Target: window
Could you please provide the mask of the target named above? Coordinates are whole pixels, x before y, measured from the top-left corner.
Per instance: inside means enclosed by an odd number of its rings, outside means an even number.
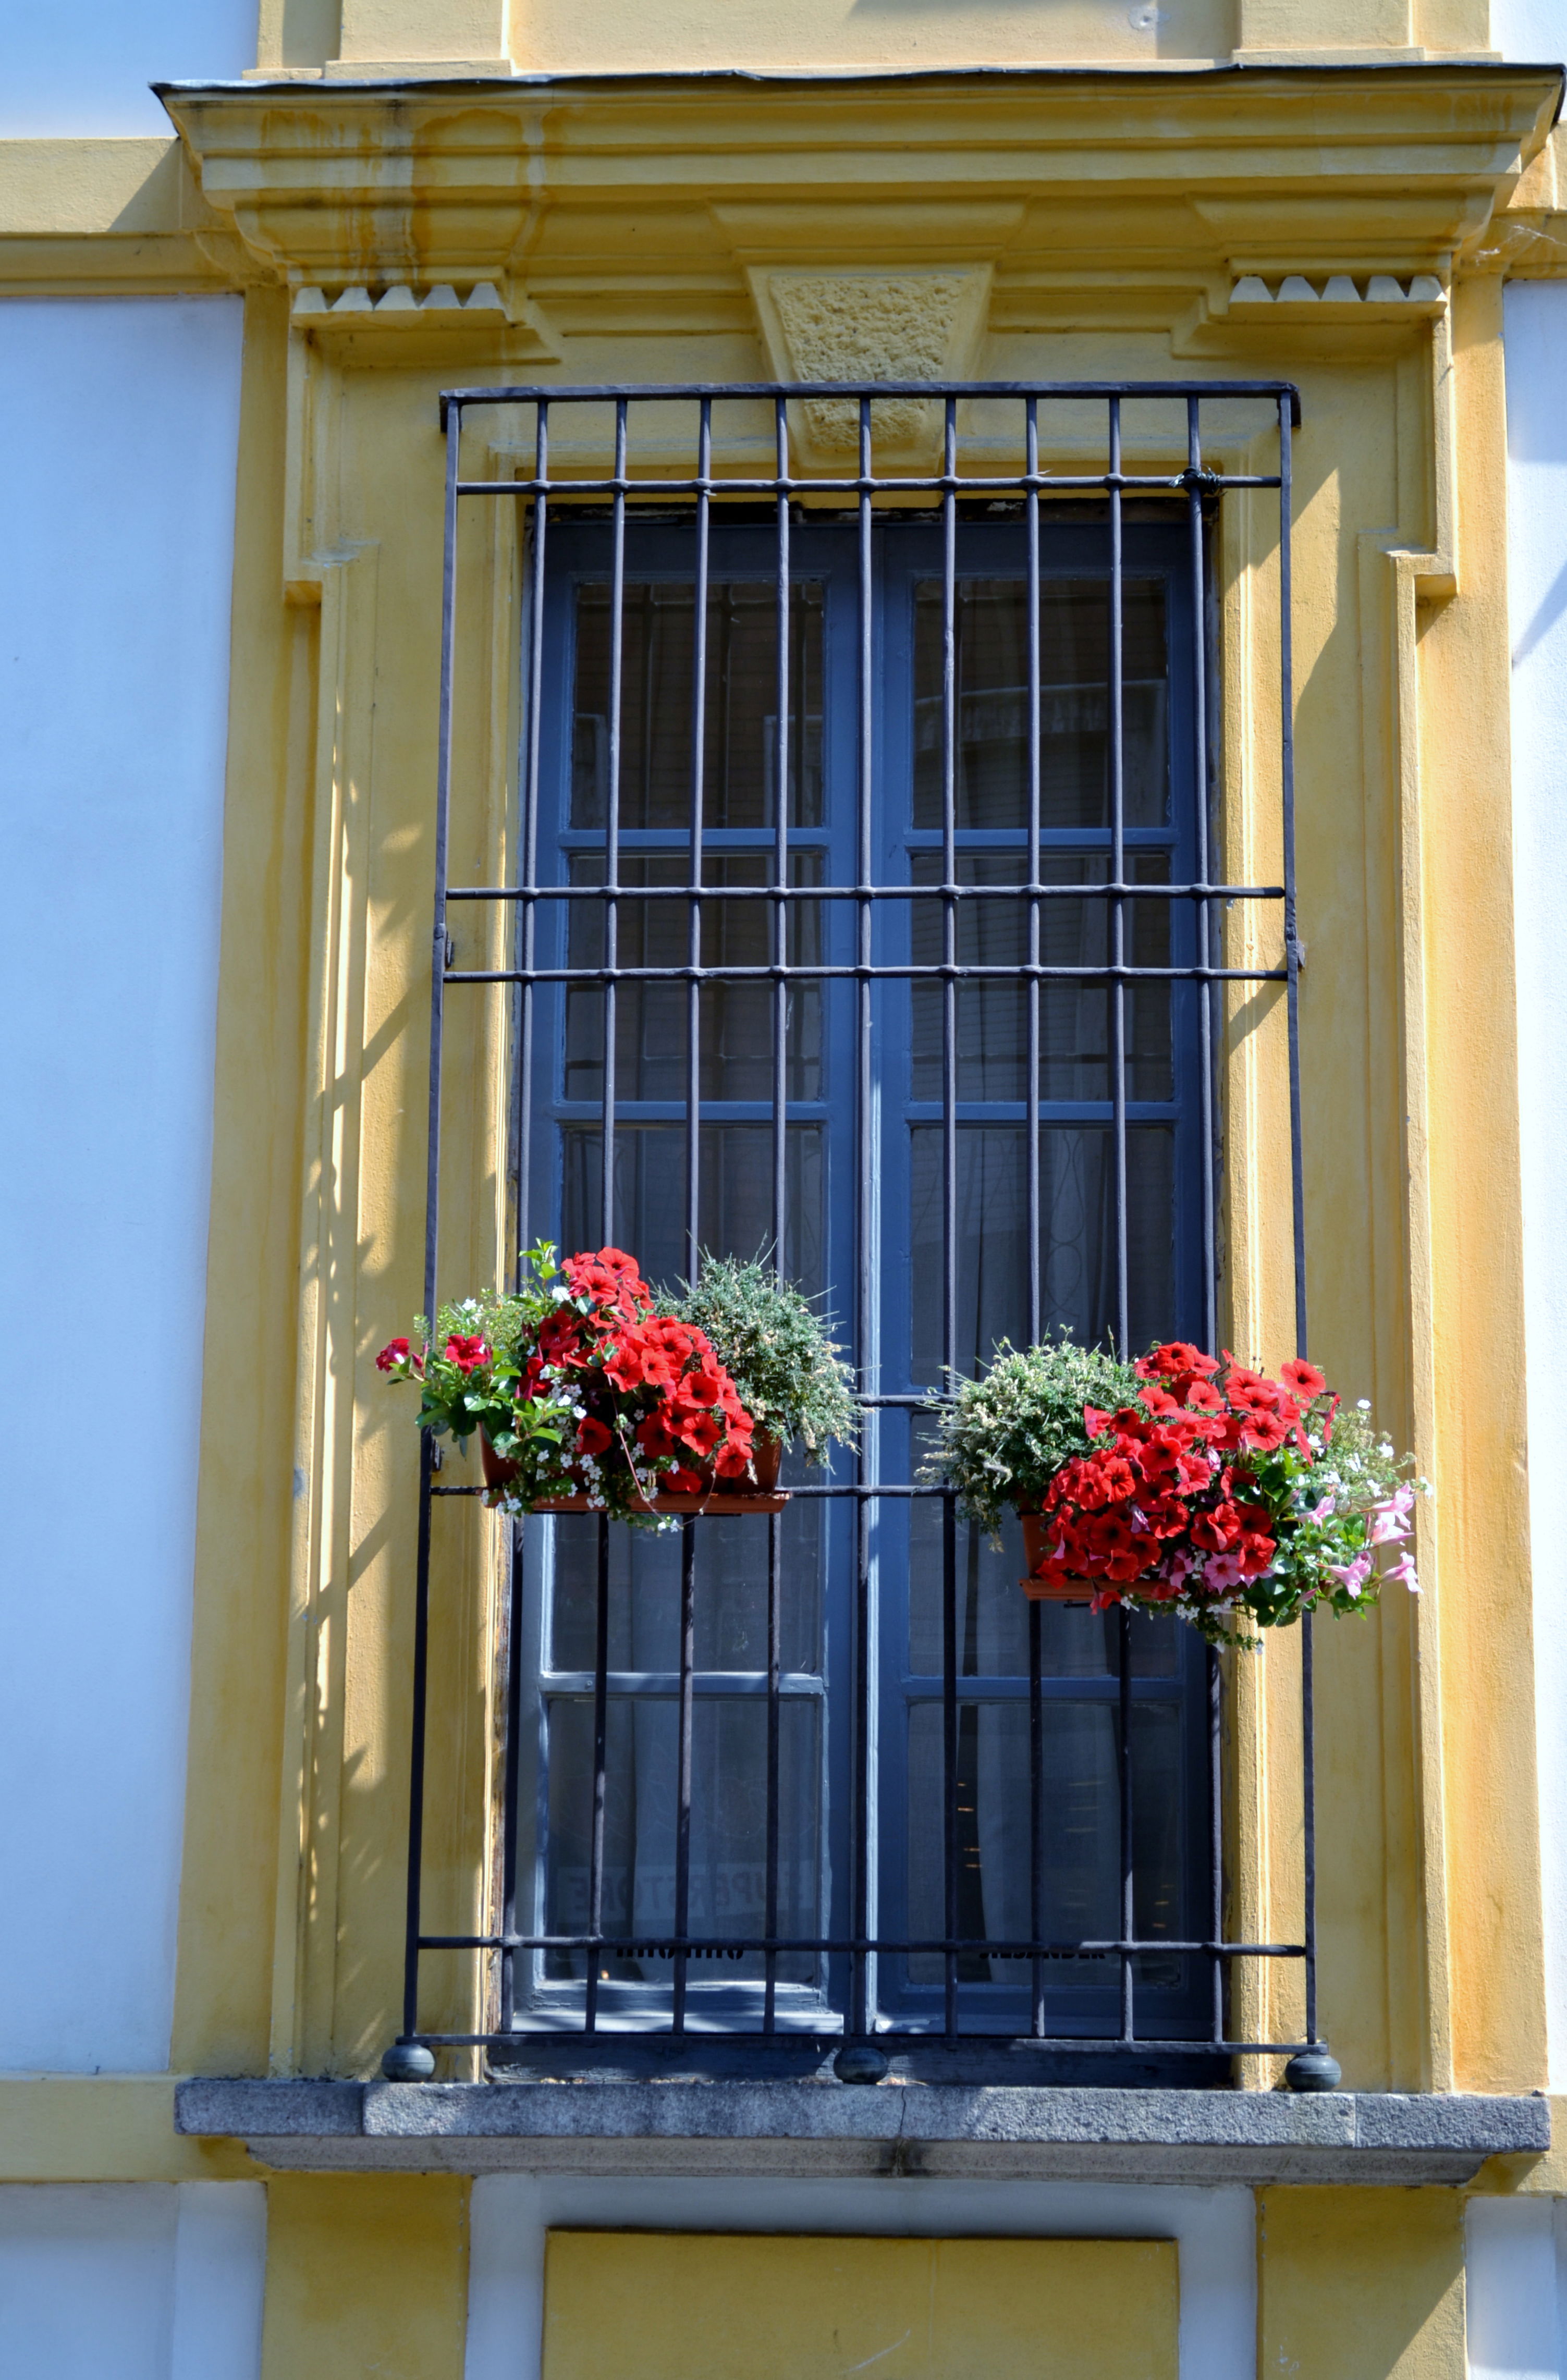
[[[1217,1330],[1217,983],[1285,980],[1285,970],[1223,966],[1221,906],[1282,890],[1223,886],[1210,857],[1207,546],[1220,480],[1200,464],[1197,395],[1184,391],[1184,469],[1122,471],[1119,398],[1108,391],[1111,464],[1058,497],[1036,464],[1038,397],[1007,391],[1025,423],[1025,470],[958,472],[955,397],[939,475],[872,480],[870,402],[861,402],[858,475],[789,480],[783,392],[772,396],[780,462],[766,480],[713,476],[708,396],[695,478],[633,478],[621,399],[613,470],[559,468],[546,495],[544,415],[526,540],[522,880],[452,895],[516,904],[516,967],[443,978],[516,984],[517,1236],[628,1247],[655,1281],[689,1274],[703,1249],[769,1252],[836,1315],[865,1400],[862,1449],[819,1471],[791,1460],[784,1514],[700,1519],[662,1537],[565,1514],[518,1524],[501,1925],[493,2046],[540,2034],[742,2034],[768,2046],[849,2033],[1229,2053],[1220,1875],[1218,1665],[1183,1625],[1026,1602],[1015,1524],[997,1551],[919,1480],[929,1398],[945,1376],[1056,1328],[1127,1345]],[[505,493],[506,482],[458,482],[452,441],[447,566],[459,493]],[[417,2027],[417,1826],[407,2032]],[[1257,393],[1287,430],[1287,391]]]

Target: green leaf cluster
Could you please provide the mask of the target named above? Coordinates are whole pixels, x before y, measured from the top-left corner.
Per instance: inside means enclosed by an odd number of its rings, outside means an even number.
[[[1090,1451],[1082,1415],[1086,1404],[1111,1410],[1134,1402],[1139,1385],[1134,1368],[1103,1350],[1075,1343],[1063,1330],[1060,1337],[1020,1350],[1002,1340],[989,1368],[976,1378],[952,1374],[950,1388],[929,1409],[936,1414],[936,1444],[919,1476],[924,1484],[956,1488],[964,1512],[997,1536],[1007,1508],[1037,1509],[1050,1482],[1065,1463]]]
[[[761,1431],[786,1445],[801,1439],[808,1461],[820,1462],[831,1440],[853,1447],[859,1424],[851,1372],[831,1333],[831,1322],[799,1289],[761,1260],[715,1256],[703,1251],[697,1280],[660,1298],[661,1310],[704,1331]]]

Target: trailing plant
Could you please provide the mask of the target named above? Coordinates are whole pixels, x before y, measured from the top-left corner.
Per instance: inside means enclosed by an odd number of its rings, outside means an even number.
[[[1385,1578],[1419,1590],[1407,1543],[1415,1495],[1429,1490],[1386,1437],[1375,1433],[1365,1402],[1344,1415],[1319,1369],[1301,1359],[1284,1365],[1277,1380],[1238,1364],[1227,1350],[1217,1359],[1185,1342],[1166,1342],[1136,1361],[1128,1394],[1122,1366],[1114,1402],[1085,1398],[1075,1427],[1048,1404],[1064,1454],[1043,1479],[1015,1420],[1019,1356],[1004,1349],[986,1379],[1002,1374],[1002,1390],[985,1402],[986,1381],[960,1383],[941,1410],[942,1440],[926,1475],[960,1488],[966,1507],[993,1527],[1004,1501],[1043,1515],[1044,1553],[1030,1575],[1060,1590],[1086,1587],[1096,1610],[1118,1604],[1175,1609],[1212,1642],[1255,1641],[1255,1630],[1290,1624],[1318,1608],[1343,1614],[1371,1607]],[[1062,1344],[1031,1352],[1051,1387],[1074,1375],[1070,1361],[1094,1353]],[[1002,1492],[1002,1451],[1023,1444],[1028,1460]],[[992,1407],[1000,1418],[985,1463],[984,1415]]]
[[[736,1481],[752,1475],[753,1424],[735,1386],[701,1329],[658,1310],[633,1258],[613,1247],[567,1257],[558,1269],[553,1245],[543,1243],[527,1253],[527,1278],[519,1292],[471,1298],[441,1309],[433,1334],[420,1317],[412,1340],[395,1339],[377,1355],[377,1366],[395,1381],[419,1381],[419,1425],[465,1446],[477,1429],[509,1475],[485,1500],[501,1509],[520,1512],[562,1497],[585,1493],[590,1507],[631,1522],[665,1524],[649,1507],[661,1489],[696,1495],[718,1480]]]
[[[820,1462],[831,1440],[853,1447],[859,1425],[850,1367],[842,1360],[828,1320],[798,1288],[760,1260],[704,1254],[697,1281],[663,1301],[666,1311],[703,1332],[732,1378],[759,1432],[785,1444],[800,1439],[808,1461]]]

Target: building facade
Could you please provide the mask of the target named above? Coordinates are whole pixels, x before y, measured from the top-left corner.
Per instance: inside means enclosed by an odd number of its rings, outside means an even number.
[[[0,32],[0,261],[8,845],[6,1211],[19,1451],[8,1493],[0,2055],[0,2373],[200,2380],[1032,2372],[1082,2380],[1537,2380],[1567,2370],[1567,1570],[1554,1549],[1556,1342],[1567,1323],[1558,1186],[1567,1157],[1559,909],[1567,668],[1567,193],[1561,0],[822,0],[638,13],[577,0],[140,0]],[[1419,1594],[1211,1657],[1186,1627],[1027,1608],[1002,1555],[920,1486],[921,1410],[944,1372],[1064,1324],[1084,1336],[1210,1338],[1270,1366],[1304,1346],[1420,1461]],[[667,1282],[704,1248],[769,1249],[840,1318],[865,1405],[858,1456],[784,1474],[791,1503],[638,1541],[584,1514],[514,1524],[480,1506],[472,1467],[431,1457],[374,1359],[429,1297],[493,1285],[533,1239],[626,1245]]]

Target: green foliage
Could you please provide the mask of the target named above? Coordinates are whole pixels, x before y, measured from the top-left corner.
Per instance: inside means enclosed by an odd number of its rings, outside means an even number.
[[[808,1460],[820,1462],[830,1439],[853,1447],[859,1427],[849,1366],[841,1360],[829,1323],[799,1289],[760,1260],[702,1254],[698,1281],[661,1299],[661,1309],[704,1331],[760,1430],[787,1445],[797,1438],[803,1441]]]
[[[1002,1341],[989,1369],[976,1378],[953,1375],[951,1389],[930,1408],[937,1414],[935,1451],[919,1474],[923,1483],[956,1488],[966,1514],[997,1536],[1006,1509],[1037,1509],[1050,1482],[1065,1463],[1088,1451],[1090,1441],[1082,1421],[1085,1404],[1110,1410],[1133,1403],[1140,1387],[1132,1366],[1098,1349],[1076,1344],[1063,1331],[1060,1338],[1020,1350]]]

